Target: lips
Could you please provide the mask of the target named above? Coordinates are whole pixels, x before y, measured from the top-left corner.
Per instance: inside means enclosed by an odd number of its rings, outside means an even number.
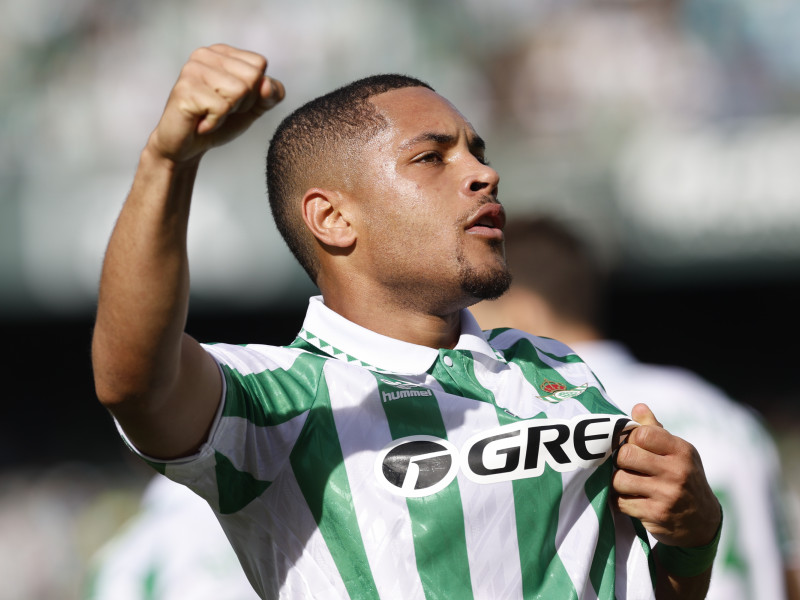
[[[500,204],[492,202],[483,205],[473,217],[468,221],[466,229],[468,233],[495,238],[502,239],[502,230],[505,225],[506,218],[504,209]]]

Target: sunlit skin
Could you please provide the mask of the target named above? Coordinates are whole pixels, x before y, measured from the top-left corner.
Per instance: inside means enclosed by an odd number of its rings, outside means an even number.
[[[373,97],[373,102],[390,124],[368,143],[351,174],[351,182],[339,203],[354,234],[347,252],[322,257],[323,269],[318,283],[328,306],[355,322],[383,334],[432,347],[453,347],[460,327],[459,310],[480,300],[483,295],[497,296],[509,283],[502,245],[505,214],[497,199],[499,176],[485,161],[485,144],[467,120],[445,99],[428,89],[419,87],[395,90]]]

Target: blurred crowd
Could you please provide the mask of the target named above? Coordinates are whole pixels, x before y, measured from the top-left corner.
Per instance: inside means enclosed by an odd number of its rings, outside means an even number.
[[[4,2],[0,48],[0,130],[6,142],[0,150],[0,245],[0,277],[9,282],[0,293],[0,310],[41,309],[63,314],[91,306],[106,233],[125,192],[144,132],[151,129],[160,113],[162,96],[193,47],[223,40],[261,52],[270,58],[270,72],[285,80],[289,93],[287,104],[207,168],[196,213],[191,252],[198,257],[194,288],[214,301],[228,300],[218,289],[234,287],[240,302],[275,301],[277,288],[296,289],[302,279],[276,236],[260,235],[258,224],[266,218],[262,158],[270,129],[286,109],[336,85],[376,71],[402,71],[427,80],[462,109],[488,140],[491,160],[502,169],[504,202],[514,213],[543,208],[583,219],[611,257],[647,267],[769,261],[779,269],[800,255],[800,205],[792,200],[800,193],[800,177],[791,160],[800,145],[800,60],[796,52],[800,12],[791,1],[610,0],[479,3],[454,1],[394,3],[347,0],[333,4],[319,0],[291,3],[242,0],[227,5],[183,0],[168,3],[85,0],[67,3],[37,0],[23,4]],[[219,244],[199,243],[213,227]],[[279,285],[259,284],[268,272]],[[235,166],[238,178],[226,177]],[[228,204],[237,197],[236,213]]]
[[[0,312],[12,315],[34,309],[58,315],[86,311],[93,305],[100,262],[111,223],[125,195],[143,137],[154,125],[177,70],[194,47],[222,41],[262,52],[270,58],[270,71],[287,84],[287,103],[220,157],[208,156],[210,167],[201,177],[189,246],[197,266],[192,278],[202,300],[231,303],[218,290],[234,289],[239,303],[262,303],[304,292],[303,279],[277,236],[264,235],[262,225],[269,217],[264,199],[263,158],[270,130],[287,109],[339,84],[376,71],[400,71],[424,79],[457,103],[489,143],[489,156],[502,175],[501,196],[511,218],[536,211],[559,215],[576,223],[606,263],[651,273],[660,266],[705,267],[704,273],[795,270],[800,258],[800,173],[794,165],[800,144],[800,4],[787,1],[703,0],[525,0],[412,2],[239,0],[233,3],[201,1],[31,0],[0,5],[0,137]],[[0,600],[78,600],[85,591],[89,563],[105,541],[137,512],[148,478],[125,462],[114,473],[74,463],[39,473],[0,473],[0,569],[5,569]],[[800,490],[800,448],[794,438],[778,439],[789,489]],[[209,243],[204,233],[213,229],[217,243]]]

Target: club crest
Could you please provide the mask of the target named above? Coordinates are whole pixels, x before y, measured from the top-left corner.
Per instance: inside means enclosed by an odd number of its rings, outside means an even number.
[[[576,397],[583,393],[588,388],[588,384],[584,384],[570,389],[563,383],[551,381],[546,379],[539,385],[540,390],[545,394],[537,396],[543,400],[554,404],[568,399]]]

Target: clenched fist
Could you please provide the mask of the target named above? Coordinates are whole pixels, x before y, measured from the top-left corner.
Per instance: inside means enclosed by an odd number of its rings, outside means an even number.
[[[219,44],[196,50],[191,54],[170,94],[160,121],[148,141],[148,149],[156,155],[177,163],[198,159],[206,151],[229,141],[241,134],[258,118],[284,98],[285,90],[280,82],[265,75],[268,60],[259,54]]]

